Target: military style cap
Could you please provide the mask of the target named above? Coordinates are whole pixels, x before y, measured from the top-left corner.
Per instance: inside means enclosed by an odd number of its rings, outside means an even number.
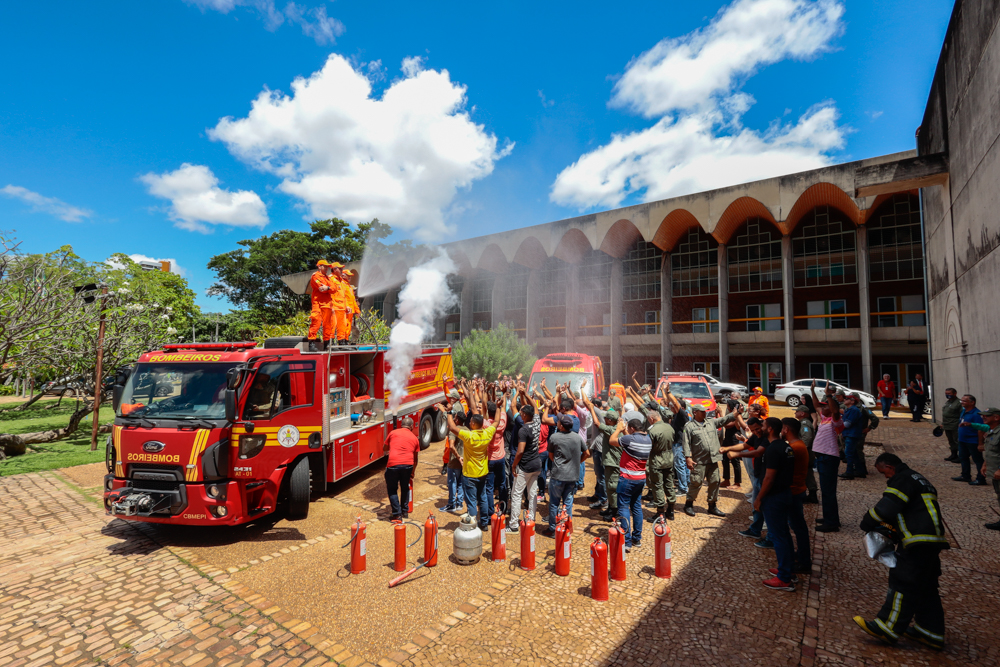
[[[610,409],[605,412],[605,419],[612,419],[616,420],[620,417],[615,409]]]
[[[980,415],[984,417],[989,416],[1000,416],[1000,408],[992,407],[985,410],[981,411]]]

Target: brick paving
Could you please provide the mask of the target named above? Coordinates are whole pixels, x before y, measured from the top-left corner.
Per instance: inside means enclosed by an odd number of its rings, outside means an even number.
[[[575,519],[571,576],[559,578],[553,571],[552,539],[538,537],[538,569],[527,573],[516,570],[518,543],[508,543],[508,563],[463,567],[449,561],[448,530],[442,540],[442,561],[432,575],[390,592],[385,587],[390,565],[376,536],[386,536],[379,520],[385,509],[373,472],[324,499],[306,522],[274,522],[248,532],[250,542],[190,536],[189,532],[108,520],[99,505],[84,498],[51,472],[0,479],[5,499],[0,540],[0,667],[57,664],[307,665],[335,662],[348,665],[677,665],[998,665],[1000,650],[989,631],[998,616],[995,601],[1000,593],[1000,535],[981,527],[998,515],[993,490],[950,481],[958,466],[942,461],[947,444],[930,436],[931,427],[894,420],[882,423],[866,452],[872,476],[840,484],[840,506],[846,528],[839,533],[813,535],[814,570],[793,593],[769,591],[760,586],[775,557],[735,534],[747,524],[750,509],[739,489],[723,489],[719,507],[731,514],[723,520],[705,515],[703,495],[695,518],[680,516],[672,523],[673,579],[653,578],[652,537],[647,524],[642,547],[629,554],[627,581],[612,583],[609,602],[590,601],[589,544],[596,534],[605,537],[607,525],[589,509]],[[853,626],[852,615],[874,616],[885,593],[886,569],[865,556],[856,523],[885,487],[872,465],[883,444],[936,484],[953,548],[943,554],[942,594],[947,616],[947,650],[941,655],[903,641],[896,647],[883,647]],[[364,576],[343,578],[342,522],[360,511],[373,521],[369,544],[377,553]],[[440,491],[436,470],[427,465],[417,497],[428,501]],[[358,636],[359,623],[387,629]],[[807,506],[807,519],[812,526],[818,506]],[[85,487],[82,469],[70,476]]]

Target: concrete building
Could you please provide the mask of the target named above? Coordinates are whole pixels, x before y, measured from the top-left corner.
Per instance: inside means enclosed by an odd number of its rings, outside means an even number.
[[[439,323],[439,337],[456,342],[474,329],[488,329],[500,321],[509,324],[542,355],[560,350],[600,355],[613,381],[632,377],[649,382],[663,370],[699,370],[772,392],[775,385],[796,378],[825,377],[870,392],[881,373],[905,379],[927,371],[927,337],[919,191],[896,176],[922,162],[910,151],[443,244],[461,269],[451,282],[460,304]],[[368,300],[391,320],[397,295],[394,289]],[[401,283],[406,270],[389,259],[370,269]]]

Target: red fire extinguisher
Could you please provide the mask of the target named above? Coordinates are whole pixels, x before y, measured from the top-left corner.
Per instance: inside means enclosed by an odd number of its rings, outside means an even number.
[[[655,559],[655,576],[659,578],[671,578],[671,530],[662,514],[654,523],[653,531],[654,533],[654,543],[656,552]]]
[[[520,567],[525,570],[535,570],[535,523],[532,519],[525,520],[522,513],[522,517],[520,521]]]
[[[610,561],[610,579],[618,581],[622,581],[626,580],[625,556],[624,547],[624,532],[616,517],[612,526],[609,530],[609,535],[608,545]]]
[[[495,504],[495,513],[491,517],[491,560],[494,562],[506,560],[506,517],[501,513],[499,504]]]
[[[400,523],[393,526],[394,536],[394,570],[398,572],[403,572],[406,568],[407,555],[406,534],[406,528],[405,524]]]
[[[438,525],[435,517],[431,511],[424,525],[424,534],[425,538],[424,545],[424,566],[429,567],[436,566],[438,555],[438,537],[437,535]]]
[[[351,525],[351,574],[360,574],[366,572],[366,526],[361,517],[358,516],[355,523]]]
[[[557,525],[555,533],[555,549],[556,553],[555,566],[555,573],[560,576],[568,576],[570,568],[571,542],[565,519]]]
[[[598,536],[591,544],[591,598],[598,601],[607,601],[609,588],[608,575],[608,548]]]
[[[414,512],[414,501],[413,482],[412,473],[409,482],[409,494],[407,514]]]

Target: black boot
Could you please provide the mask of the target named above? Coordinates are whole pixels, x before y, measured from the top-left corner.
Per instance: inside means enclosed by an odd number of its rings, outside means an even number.
[[[818,504],[819,502],[816,490],[811,490],[807,493],[807,497],[803,500],[804,504]]]
[[[340,339],[337,341],[337,345],[341,346],[345,346],[349,344],[347,339]]]
[[[721,517],[725,517],[727,514],[718,509],[715,503],[709,503],[708,510],[708,514],[712,516]]]
[[[318,339],[314,340],[309,340],[308,347],[308,352],[318,352],[322,351],[323,347],[323,342]]]
[[[675,504],[674,502],[669,502],[664,512],[664,516],[669,520],[673,521],[675,518],[674,510]]]
[[[684,511],[686,515],[693,517],[695,516],[695,512],[693,508],[693,501],[685,501]]]

